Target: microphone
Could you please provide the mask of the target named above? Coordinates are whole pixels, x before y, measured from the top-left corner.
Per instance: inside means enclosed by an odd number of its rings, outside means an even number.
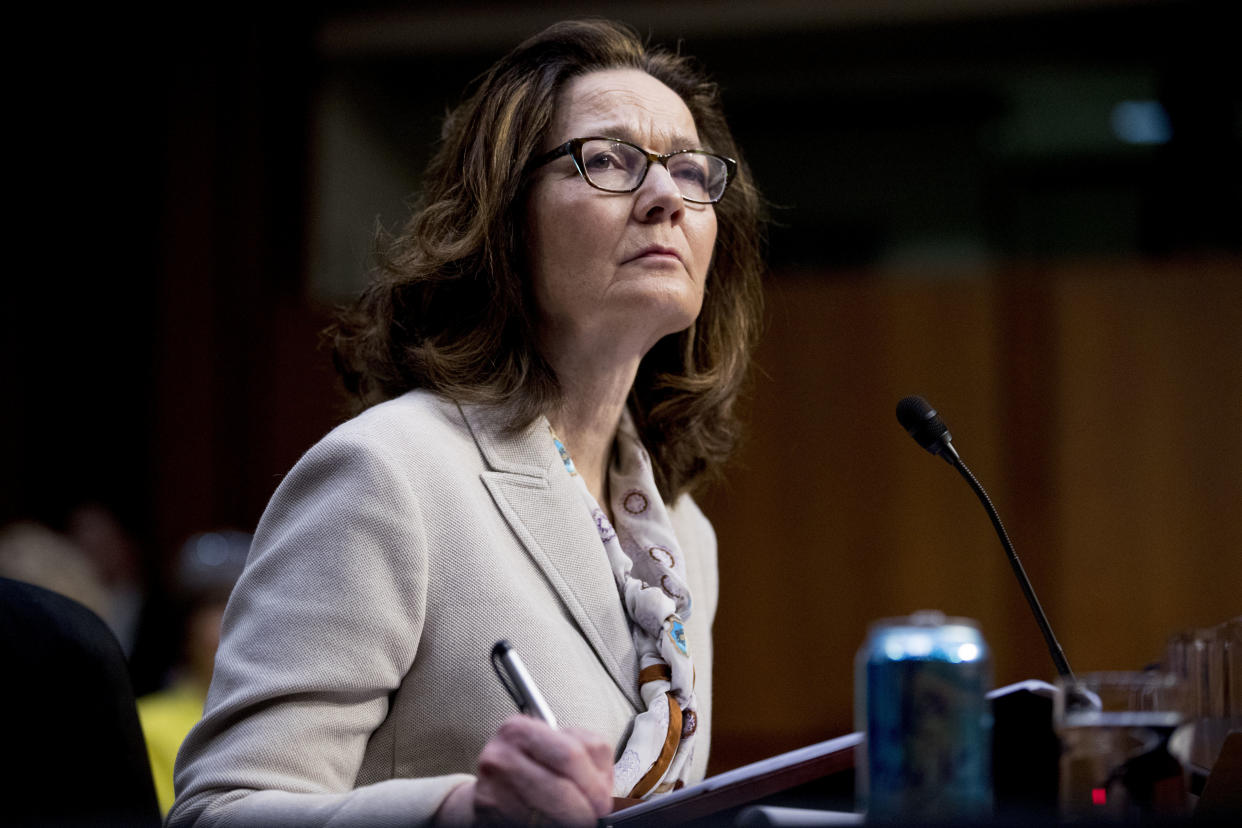
[[[921,396],[909,396],[899,401],[896,410],[898,421],[919,444],[934,455],[938,455],[954,466],[961,462],[960,457],[951,442],[952,437],[936,410]]]
[[[897,404],[897,420],[923,448],[944,459],[964,477],[983,505],[1005,550],[1012,568],[1042,633],[1059,675],[1076,687],[1077,682],[1060,645],[1056,640],[1046,616],[999,517],[987,493],[963,461],[953,445],[950,432],[934,408],[921,396],[907,396]]]

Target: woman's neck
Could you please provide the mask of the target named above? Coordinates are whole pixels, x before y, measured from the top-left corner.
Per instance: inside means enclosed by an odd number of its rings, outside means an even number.
[[[599,505],[612,521],[607,488],[608,468],[612,458],[613,446],[621,416],[637,371],[637,360],[632,365],[616,370],[575,370],[573,365],[554,365],[562,391],[561,402],[556,409],[548,414],[549,421],[572,457],[575,467]]]

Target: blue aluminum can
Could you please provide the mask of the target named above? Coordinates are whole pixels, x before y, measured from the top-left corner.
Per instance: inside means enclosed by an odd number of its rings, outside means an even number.
[[[866,811],[868,822],[961,822],[987,819],[991,812],[991,711],[986,695],[991,683],[991,655],[975,621],[948,617],[937,611],[922,611],[905,618],[885,619],[872,624],[855,662],[855,725],[866,737],[856,764],[857,809]]]

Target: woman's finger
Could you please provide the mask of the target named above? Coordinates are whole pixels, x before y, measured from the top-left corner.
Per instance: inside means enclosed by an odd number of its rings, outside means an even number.
[[[570,781],[580,789],[600,815],[607,813],[611,807],[612,779],[612,749],[603,739],[592,733],[576,729],[554,730],[540,722],[524,717],[515,717],[503,724],[498,735],[511,740],[533,759],[554,774]]]
[[[610,808],[610,776],[595,766],[592,755],[596,748],[587,748],[577,736],[553,730],[542,723],[523,717],[516,717],[503,725],[480,755],[474,805],[481,819],[529,822],[532,816],[565,825],[591,825]]]
[[[610,788],[615,760],[615,751],[613,745],[594,732],[576,729],[567,729],[565,732],[577,738],[583,745],[595,766],[601,771],[606,773],[609,779]]]

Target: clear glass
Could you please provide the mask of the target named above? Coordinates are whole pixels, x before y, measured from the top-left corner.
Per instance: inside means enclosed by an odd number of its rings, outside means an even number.
[[[1186,683],[1178,676],[1163,671],[1097,673],[1081,675],[1072,688],[1066,679],[1058,680],[1058,692],[1054,708],[1054,721],[1062,746],[1059,774],[1061,816],[1068,821],[1127,821],[1158,817],[1184,816],[1188,807],[1184,771],[1180,762],[1168,750],[1171,735],[1186,719]]]
[[[1166,650],[1165,668],[1183,678],[1187,686],[1187,714],[1194,726],[1187,739],[1184,751],[1187,763],[1196,771],[1205,774],[1212,769],[1229,731],[1242,728],[1242,617],[1232,619],[1212,628],[1183,630],[1170,637]]]
[[[1242,726],[1242,615],[1220,625],[1219,645],[1222,649],[1222,680],[1225,686],[1223,692],[1226,707],[1225,715]]]

